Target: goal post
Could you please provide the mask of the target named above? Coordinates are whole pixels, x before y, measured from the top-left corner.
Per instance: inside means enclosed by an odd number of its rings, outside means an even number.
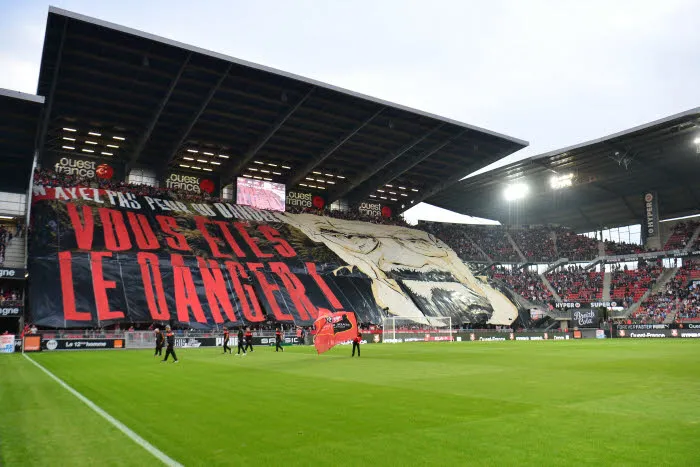
[[[389,343],[417,342],[438,341],[452,342],[454,340],[451,317],[425,317],[421,318],[396,316],[387,316],[383,320],[382,343]]]

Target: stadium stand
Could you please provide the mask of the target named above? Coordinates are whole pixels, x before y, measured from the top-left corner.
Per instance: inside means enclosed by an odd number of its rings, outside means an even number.
[[[641,260],[637,269],[629,270],[626,266],[622,268],[618,265],[612,272],[611,291],[611,299],[618,300],[623,300],[632,303],[637,302],[652,287],[662,271],[660,261],[647,263]]]
[[[688,242],[693,235],[696,229],[700,226],[700,222],[694,221],[690,221],[686,222],[679,222],[674,226],[671,234],[665,244],[663,249],[667,251],[669,250],[682,249],[686,247]]]
[[[696,260],[687,260],[671,279],[667,282],[663,289],[649,296],[632,316],[637,321],[643,323],[662,323],[669,318],[690,319],[696,319],[700,310],[700,289],[691,285],[690,280],[695,276],[700,276],[700,262]]]
[[[552,299],[552,295],[536,272],[527,270],[521,270],[515,271],[501,267],[496,266],[491,269],[491,274],[493,278],[498,279],[506,283],[511,289],[524,298],[534,303],[543,303]]]
[[[643,253],[646,250],[640,245],[623,242],[605,241],[604,244],[606,255],[627,255]]]
[[[474,242],[468,235],[464,225],[460,224],[424,223],[420,223],[419,227],[441,240],[453,249],[458,255],[462,259],[466,261],[485,261],[489,260],[482,250],[477,247]]]
[[[513,229],[509,231],[511,236],[519,247],[521,251],[528,261],[537,262],[551,262],[557,259],[556,247],[553,238],[551,228],[539,226],[529,228]]]
[[[560,297],[565,301],[586,301],[599,300],[602,298],[603,286],[603,273],[586,271],[582,267],[571,265],[554,272],[546,274],[547,279]]]
[[[591,260],[598,256],[598,241],[582,235],[578,235],[572,231],[561,227],[556,229],[557,249],[560,257],[567,258],[571,261],[582,261]]]

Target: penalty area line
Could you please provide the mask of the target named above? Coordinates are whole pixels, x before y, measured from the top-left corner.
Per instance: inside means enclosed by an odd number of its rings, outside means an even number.
[[[182,467],[182,465],[165,454],[105,411],[55,375],[43,366],[31,358],[26,354],[22,354],[25,358],[65,389],[107,421],[132,440],[166,465],[174,467]]]

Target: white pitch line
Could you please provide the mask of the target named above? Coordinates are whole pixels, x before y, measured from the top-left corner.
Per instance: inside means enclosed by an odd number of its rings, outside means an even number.
[[[183,467],[181,464],[171,458],[134,432],[125,425],[113,417],[94,403],[67,384],[44,367],[25,354],[23,354],[24,357],[64,388],[127,436],[166,465],[174,467]]]

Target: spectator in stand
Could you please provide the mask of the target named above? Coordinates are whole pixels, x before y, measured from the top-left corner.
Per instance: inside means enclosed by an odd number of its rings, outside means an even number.
[[[612,255],[610,256],[621,255],[626,255],[643,253],[645,251],[643,247],[639,245],[622,242],[604,241],[606,255]]]
[[[512,269],[507,269],[501,266],[491,267],[490,275],[495,279],[502,280],[517,293],[528,301],[535,303],[545,303],[551,299],[552,295],[550,291],[546,287],[540,277],[536,272],[528,270],[519,270],[514,272]]]
[[[567,301],[592,301],[601,299],[603,290],[603,272],[586,271],[583,267],[575,265],[568,265],[556,271],[547,274],[546,277],[561,299]]]
[[[511,236],[519,247],[521,251],[528,261],[541,262],[549,263],[557,259],[556,250],[554,242],[551,233],[551,229],[547,227],[532,227],[530,228],[513,229],[509,231]]]
[[[687,245],[695,231],[700,226],[700,222],[696,221],[691,221],[685,222],[681,221],[674,225],[672,232],[663,248],[665,251],[679,249],[684,249]]]
[[[567,229],[561,227],[556,229],[557,247],[559,256],[563,258],[567,258],[571,261],[584,261],[591,260],[598,256],[598,241],[582,235],[578,235]]]

